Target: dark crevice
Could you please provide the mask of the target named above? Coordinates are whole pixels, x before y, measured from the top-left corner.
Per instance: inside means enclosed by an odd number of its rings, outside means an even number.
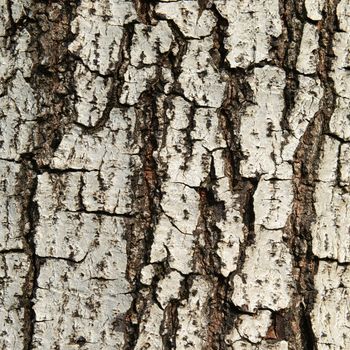
[[[169,50],[168,57],[169,62],[171,66],[171,69],[175,83],[174,92],[172,93],[179,93],[183,98],[183,90],[179,87],[177,82],[180,75],[182,71],[181,66],[182,61],[183,57],[186,53],[188,44],[185,37],[177,25],[173,20],[167,20],[168,25],[172,31],[173,35],[178,51],[179,52],[175,55],[172,50]]]
[[[299,86],[299,79],[298,77],[300,73],[296,70],[297,61],[299,54],[305,20],[303,17],[303,11],[304,5],[302,0],[295,1],[289,0],[282,0],[280,4],[281,17],[283,22],[283,28],[281,37],[279,38],[281,46],[276,48],[277,51],[283,51],[283,52],[277,61],[279,66],[280,66],[286,71],[286,83],[284,91],[284,97],[285,105],[281,125],[282,130],[289,131],[289,115],[294,107],[296,94],[297,94]]]
[[[68,257],[49,256],[43,256],[39,255],[36,257],[41,263],[45,261],[46,260],[59,260],[64,261],[71,265],[78,264],[79,264],[85,261],[86,258],[89,253],[88,251],[87,253],[85,253],[84,257],[79,260],[76,260],[71,257],[66,258]],[[37,265],[40,266],[40,265],[41,264]]]
[[[217,253],[217,245],[221,236],[221,231],[216,225],[216,223],[225,218],[225,209],[224,202],[217,199],[215,187],[217,185],[217,181],[215,173],[214,162],[213,157],[211,157],[210,164],[210,170],[206,179],[202,181],[201,185],[197,191],[199,195],[199,201],[200,217],[196,232],[198,239],[204,241],[204,245],[197,244],[196,249],[197,250],[196,257],[199,262],[200,260],[200,268],[202,273],[214,276],[216,272],[220,271],[221,264],[221,260]]]
[[[72,96],[75,96],[75,90],[73,82],[73,76],[76,65],[76,61],[68,51],[68,45],[74,38],[71,32],[70,27],[71,22],[75,16],[76,10],[76,5],[72,2],[64,1],[59,12],[57,10],[54,3],[36,3],[33,7],[31,17],[34,20],[28,25],[27,29],[32,36],[31,48],[33,64],[32,74],[28,81],[36,93],[37,107],[38,105],[37,125],[34,142],[34,157],[39,166],[46,166],[55,151],[58,147],[65,132],[71,123],[74,117],[74,113],[72,109]]]
[[[22,254],[26,252],[26,250],[24,249],[16,248],[12,248],[10,249],[4,249],[0,250],[0,254],[14,254],[12,253]]]
[[[180,302],[176,300],[172,300],[167,306],[164,311],[164,319],[161,326],[162,341],[163,345],[163,350],[176,350],[176,331],[179,325],[177,316],[178,314],[177,310]]]
[[[26,79],[33,89],[35,94],[38,113],[36,121],[37,125],[33,133],[33,146],[31,151],[20,155],[18,162],[21,166],[20,178],[18,185],[23,197],[23,225],[22,229],[25,235],[25,250],[30,262],[30,267],[23,290],[24,298],[24,350],[30,350],[34,348],[34,328],[36,317],[33,306],[38,286],[38,278],[40,271],[40,265],[43,260],[36,255],[35,232],[39,217],[39,212],[35,197],[37,186],[37,176],[47,168],[54,151],[57,149],[64,134],[65,129],[72,119],[71,103],[69,93],[74,90],[72,83],[75,66],[74,61],[70,58],[67,47],[71,39],[70,24],[75,15],[75,6],[73,2],[65,1],[56,17],[48,20],[48,14],[53,14],[53,2],[45,3],[36,2],[28,13],[29,18],[25,16],[12,26],[12,34],[24,28],[31,34],[30,51],[33,64],[31,77]],[[58,46],[57,42],[65,44]],[[47,29],[43,30],[46,25]]]
[[[135,217],[135,215],[131,213],[114,213],[102,210],[90,210],[83,209],[79,210],[66,210],[66,212],[75,213],[81,213],[94,215],[101,216],[117,217],[124,218],[131,218]]]
[[[36,225],[39,218],[39,213],[37,204],[34,200],[37,187],[37,177],[31,163],[27,161],[23,161],[22,170],[24,177],[22,178],[28,180],[24,183],[20,185],[27,190],[24,192],[28,194],[25,200],[25,211],[23,220],[29,223],[29,227],[26,236],[26,252],[30,261],[30,269],[25,283],[24,292],[26,303],[25,301],[26,306],[24,312],[25,327],[24,328],[24,350],[31,350],[33,346],[34,326],[36,316],[33,307],[34,300],[36,296],[36,291],[38,287],[37,281],[39,275],[40,265],[39,260],[36,254],[35,237],[34,239]]]
[[[293,255],[296,274],[296,294],[294,299],[295,307],[290,310],[291,318],[299,323],[299,331],[289,332],[288,340],[307,350],[317,350],[317,342],[313,332],[310,316],[317,292],[314,288],[314,277],[317,272],[318,260],[312,250],[312,239],[311,228],[316,216],[314,204],[314,192],[318,177],[317,170],[319,166],[321,150],[323,146],[325,135],[329,130],[329,122],[334,110],[336,97],[332,80],[329,75],[333,56],[332,47],[333,36],[336,29],[336,9],[337,1],[326,0],[322,21],[318,22],[319,34],[319,43],[317,73],[324,91],[319,110],[309,124],[294,155],[293,167],[294,205],[286,230],[290,235],[290,241],[291,251]],[[299,12],[299,16],[306,22],[305,8],[301,8],[303,12]]]
[[[300,306],[300,328],[304,337],[303,336],[304,346],[304,350],[315,350],[317,349],[317,345],[316,339],[313,332],[311,319],[310,316],[310,312],[306,310],[302,303]]]
[[[338,135],[328,131],[323,134],[326,136],[328,136],[336,140],[340,143],[342,144],[346,144],[350,143],[350,141],[345,140],[338,136]]]
[[[210,53],[216,65],[220,69],[224,69],[230,72],[230,66],[226,59],[228,51],[225,47],[224,41],[227,36],[227,31],[229,24],[227,19],[223,17],[214,4],[212,4],[211,8],[210,8],[214,15],[217,19],[217,23],[214,32],[214,41],[218,43],[215,48],[211,49]]]
[[[149,25],[153,23],[154,21],[154,12],[153,14],[154,6],[159,2],[156,0],[133,0],[134,6],[137,13],[138,17],[143,24]]]
[[[346,261],[342,262],[334,258],[326,257],[320,258],[316,256],[314,258],[316,262],[324,261],[324,262],[336,264],[340,266],[350,266],[350,262]]]
[[[91,170],[80,168],[81,169],[65,167],[64,169],[52,168],[48,165],[42,165],[39,167],[34,158],[32,161],[35,162],[36,166],[36,173],[40,175],[45,173],[52,174],[56,174],[58,175],[63,174],[78,173],[82,173],[97,172],[100,170],[96,169]]]
[[[157,164],[153,156],[154,151],[158,148],[158,131],[159,127],[158,123],[156,99],[155,100],[157,86],[151,84],[148,90],[141,95],[139,102],[135,107],[135,111],[139,121],[137,128],[141,138],[141,143],[146,146],[140,150],[140,156],[143,166],[134,176],[134,180],[137,185],[134,189],[134,194],[135,198],[133,210],[136,213],[134,219],[133,229],[128,240],[128,273],[133,289],[133,301],[128,313],[129,317],[137,318],[138,324],[127,322],[127,326],[125,334],[125,350],[133,349],[137,341],[139,333],[139,327],[143,313],[146,309],[148,302],[156,303],[162,309],[156,298],[156,285],[162,275],[157,274],[153,280],[150,289],[151,300],[145,300],[141,290],[144,287],[140,281],[141,268],[150,263],[150,255],[153,242],[153,234],[158,217],[161,210],[159,206],[161,193],[160,186],[160,180],[157,173]]]
[[[255,231],[254,227],[255,223],[254,198],[254,194],[257,188],[259,182],[259,178],[252,178],[247,182],[247,186],[245,188],[245,204],[243,208],[243,222],[248,231],[248,233],[245,242],[245,248],[255,242]]]

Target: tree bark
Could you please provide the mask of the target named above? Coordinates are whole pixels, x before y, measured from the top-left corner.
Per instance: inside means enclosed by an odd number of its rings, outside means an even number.
[[[218,349],[312,350],[350,349],[350,236],[350,115],[349,49],[350,45],[350,0],[170,0],[156,1],[134,0],[68,1],[0,0],[0,348],[18,350],[121,349],[125,350]]]

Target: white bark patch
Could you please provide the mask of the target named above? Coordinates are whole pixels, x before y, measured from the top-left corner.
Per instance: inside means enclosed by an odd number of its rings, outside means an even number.
[[[6,41],[0,38],[0,94],[4,93],[5,83],[6,85],[6,80],[16,74],[16,70],[20,70],[22,74],[25,78],[31,76],[32,61],[28,52],[28,48],[30,43],[31,38],[29,33],[25,28],[14,35],[13,41]]]
[[[199,216],[199,195],[195,190],[182,184],[170,183],[163,186],[162,208],[165,214],[176,227],[184,234],[192,234],[196,227]]]
[[[242,315],[239,318],[237,329],[238,333],[244,338],[254,343],[258,343],[266,334],[267,330],[271,323],[271,311],[259,311],[256,316]]]
[[[246,68],[252,64],[261,62],[269,59],[270,40],[274,37],[278,37],[282,32],[282,24],[279,12],[279,2],[276,0],[266,0],[257,2],[252,0],[234,1],[219,0],[214,2],[221,13],[229,21],[228,33],[228,37],[225,42],[225,47],[228,51],[227,59],[232,68],[239,67]]]
[[[228,345],[228,349],[237,350],[288,350],[288,342],[284,341],[272,342],[267,341],[263,341],[260,343],[256,345],[244,340],[240,341],[234,341],[234,342],[227,338],[226,342]]]
[[[187,301],[182,301],[178,309],[178,313],[179,327],[176,336],[176,340],[177,348],[182,349],[201,349],[203,344],[205,344],[208,325],[207,313],[206,308],[207,307],[206,303],[210,295],[211,286],[203,277],[197,276],[194,280],[189,292],[189,296]]]
[[[320,261],[315,280],[315,288],[318,292],[316,298],[313,310],[311,314],[313,329],[317,342],[317,348],[323,350],[348,349],[350,345],[349,329],[350,325],[349,315],[350,311],[350,272],[348,267],[340,266],[335,263]]]
[[[350,5],[348,0],[341,0],[338,5],[337,8],[337,16],[339,21],[339,25],[340,29],[346,32],[349,32],[350,30]]]
[[[51,176],[45,174],[38,177],[38,186],[37,193],[35,197],[39,207],[39,222],[35,233],[36,254],[45,257],[63,258],[78,262],[88,260],[95,265],[95,271],[100,271],[105,278],[112,278],[120,270],[125,271],[126,267],[123,262],[126,249],[124,240],[121,238],[124,231],[122,219],[117,217],[103,216],[72,211],[78,207],[78,188],[69,188],[70,184],[79,182],[79,173],[56,175]],[[70,198],[75,198],[75,201],[71,201]],[[60,193],[64,195],[57,195]]]
[[[338,260],[340,262],[350,262],[350,245],[348,242],[348,237],[350,225],[349,216],[350,206],[349,208],[350,198],[349,193],[345,192],[339,187],[337,182],[338,166],[338,158],[340,155],[340,182],[346,175],[344,173],[344,159],[346,155],[345,151],[348,145],[340,146],[340,142],[330,137],[326,137],[322,153],[318,174],[319,184],[317,182],[314,197],[315,202],[316,220],[312,226],[312,245],[314,254],[321,258],[330,258]],[[341,151],[339,156],[339,148]]]
[[[231,345],[244,339],[245,339],[252,343],[256,344],[261,342],[265,336],[271,323],[271,311],[263,310],[258,312],[254,315],[240,315],[237,320],[234,328],[225,338],[227,344]]]
[[[137,162],[138,157],[131,155],[135,150],[129,140],[129,134],[134,129],[134,110],[113,109],[104,127],[98,131],[86,134],[76,125],[63,137],[50,166],[64,172],[38,175],[38,184],[35,199],[39,208],[39,219],[34,238],[37,255],[46,259],[40,270],[34,308],[36,319],[33,342],[33,346],[38,349],[49,349],[57,346],[74,349],[84,342],[84,349],[94,349],[98,343],[104,349],[123,349],[124,334],[124,319],[131,302],[130,287],[125,275],[127,264],[124,219],[113,215],[103,215],[103,212],[124,214],[131,211],[130,185],[128,177],[132,170],[132,158]],[[47,334],[58,334],[54,337],[48,337]],[[88,211],[101,212],[96,214]]]
[[[0,349],[22,349],[27,348],[28,340],[28,308],[31,283],[31,278],[29,274],[31,262],[29,256],[24,250],[26,237],[29,233],[30,226],[25,207],[24,200],[29,194],[30,189],[24,189],[22,185],[26,180],[21,162],[21,154],[33,151],[35,132],[35,122],[39,112],[33,90],[25,79],[31,76],[32,60],[30,59],[29,46],[31,39],[29,32],[21,25],[16,25],[21,18],[29,1],[24,0],[15,2],[0,1],[0,8],[0,159],[0,301]]]
[[[212,12],[204,9],[201,13],[198,1],[189,1],[183,0],[175,3],[168,4],[166,3],[158,3],[155,10],[158,15],[165,16],[166,19],[174,21],[184,36],[191,38],[196,38],[198,39],[210,35],[216,24],[216,19]]]
[[[293,190],[292,181],[288,180],[269,180],[268,178],[262,177],[254,194],[254,201],[255,223],[256,227],[260,225],[264,226],[267,229],[282,229],[285,225],[288,217],[292,210],[293,196]]]
[[[32,0],[20,0],[10,4],[11,8],[11,16],[14,22],[16,23],[20,20],[23,15],[28,14],[30,10],[30,6],[32,5]]]
[[[242,272],[234,277],[232,285],[233,289],[232,301],[236,305],[246,311],[254,312],[261,308],[268,308],[272,310],[286,309],[289,305],[293,289],[292,262],[292,257],[287,246],[283,241],[283,232],[280,230],[267,230],[256,225],[255,231],[256,237],[255,239],[256,243],[246,249],[246,258]]]
[[[82,64],[78,64],[74,75],[76,82],[77,103],[75,105],[76,111],[78,115],[77,121],[86,126],[95,126],[96,124],[102,117],[108,101],[108,94],[111,89],[112,79],[104,78],[87,70]]]
[[[155,78],[156,68],[155,66],[147,67],[142,68],[138,69],[132,66],[129,66],[128,69],[124,75],[124,80],[125,82],[123,86],[122,91],[120,98],[120,102],[123,104],[134,105],[137,103],[141,93],[145,91],[147,87],[148,82]]]
[[[169,124],[166,128],[165,137],[161,139],[160,147],[155,153],[159,162],[159,170],[165,173],[167,177],[162,186],[162,196],[161,207],[163,211],[155,230],[151,256],[151,262],[162,261],[168,257],[170,266],[185,274],[190,272],[192,267],[192,258],[194,242],[193,232],[196,228],[199,217],[199,195],[193,187],[200,186],[209,174],[210,168],[210,156],[209,151],[225,146],[220,130],[218,118],[215,110],[211,108],[198,108],[191,117],[191,105],[180,97],[176,97],[171,102],[171,106],[164,111]],[[193,118],[194,127],[190,133],[193,143],[189,145],[187,132],[190,125],[190,118]],[[236,244],[235,249],[239,249]]]
[[[319,36],[318,31],[316,26],[305,22],[303,29],[303,34],[300,46],[300,52],[298,58],[296,67],[298,71],[304,74],[309,74],[316,73],[317,57],[318,44]]]
[[[336,101],[336,107],[331,118],[329,127],[331,132],[345,141],[350,141],[350,112],[349,114],[350,106],[350,101],[346,98],[338,97]]]
[[[24,337],[25,336],[23,327],[25,319],[24,316],[23,293],[25,290],[25,285],[29,268],[30,262],[28,258],[25,254],[16,253],[0,254],[0,277],[1,281],[0,300],[0,327],[1,331],[0,346],[3,349],[23,349],[25,344]]]
[[[141,321],[140,330],[140,334],[134,349],[137,350],[143,350],[147,349],[158,350],[162,350],[163,346],[162,339],[160,333],[160,326],[163,319],[163,311],[154,302],[144,313]]]
[[[84,207],[89,211],[103,210],[112,213],[127,213],[131,211],[131,205],[129,181],[129,177],[132,173],[132,169],[138,166],[139,157],[130,155],[137,151],[130,143],[129,133],[133,130],[134,124],[134,115],[132,109],[127,112],[119,109],[113,109],[110,114],[110,119],[106,124],[105,128],[93,134],[84,134],[82,130],[78,127],[73,127],[64,137],[55,153],[51,163],[52,167],[58,169],[64,169],[68,168],[80,170],[89,170],[83,174],[83,187],[82,194]]]
[[[169,264],[172,268],[177,270],[184,274],[189,274],[192,270],[193,251],[195,239],[193,235],[180,232],[175,226],[171,224],[170,219],[163,214],[160,217],[154,233],[154,241],[152,245],[151,256],[151,262],[158,262],[168,258]]]
[[[9,20],[9,15],[7,3],[4,0],[1,4],[0,2],[0,37],[4,37],[6,34],[6,28],[7,30],[10,25]]]
[[[40,256],[47,257],[66,259],[77,262],[90,272],[85,274],[89,278],[121,279],[124,275],[126,268],[126,248],[124,239],[122,237],[124,230],[122,220],[120,218],[81,213],[73,213],[60,210],[56,212],[50,210],[50,207],[45,210],[45,206],[40,205],[44,200],[40,195],[45,195],[45,198],[49,198],[47,193],[43,192],[39,186],[37,199],[39,203],[40,207],[39,213],[40,219],[35,237],[36,245],[36,254]],[[55,207],[59,207],[58,202]]]
[[[126,255],[111,256],[110,259],[120,264],[113,276],[109,276],[110,280],[98,279],[104,276],[95,265],[97,256],[102,255],[100,250],[96,256],[87,257],[84,262],[71,266],[63,261],[48,259],[45,264],[41,266],[34,308],[36,316],[35,331],[33,344],[36,349],[51,349],[57,346],[69,349],[78,349],[79,340],[83,339],[85,349],[96,349],[96,344],[108,350],[123,348],[123,328],[118,327],[118,323],[124,318],[124,314],[130,306],[132,298],[128,293],[129,287],[124,277],[124,271],[126,260]],[[109,243],[102,240],[100,242],[104,255],[109,256]],[[47,336],[47,334],[55,334],[55,337]]]
[[[348,127],[350,122],[348,116],[348,108],[350,95],[349,92],[350,80],[348,73],[345,69],[349,66],[349,50],[345,48],[349,47],[349,37],[348,32],[350,31],[349,6],[348,1],[341,1],[337,8],[338,19],[340,28],[345,32],[335,33],[333,43],[333,49],[335,54],[335,58],[333,61],[333,71],[331,75],[334,80],[335,88],[338,95],[337,107],[334,112],[330,125],[332,131],[341,137],[348,140],[350,136],[349,137]]]
[[[136,25],[130,52],[130,64],[124,76],[124,82],[120,98],[120,102],[123,104],[133,105],[137,103],[140,96],[146,89],[150,81],[156,77],[156,66],[157,60],[161,54],[165,53],[170,50],[173,39],[172,31],[165,21],[160,21],[156,26]]]
[[[333,41],[333,47],[335,58],[332,62],[332,70],[330,75],[334,80],[334,85],[337,95],[341,98],[350,99],[350,78],[347,70],[345,69],[349,67],[349,50],[343,48],[348,48],[350,43],[349,32],[341,32],[339,33],[335,33]]]
[[[342,144],[340,148],[339,160],[340,180],[340,186],[348,187],[347,188],[348,192],[350,188],[350,145],[348,144]]]
[[[123,35],[123,25],[136,19],[136,13],[132,3],[127,1],[116,1],[104,0],[97,3],[86,0],[83,0],[78,8],[78,14],[72,23],[72,32],[77,35],[75,39],[69,46],[69,50],[80,57],[90,70],[97,71],[102,74],[107,74],[112,72],[118,60],[119,48]]]
[[[321,157],[318,170],[317,176],[318,180],[325,182],[335,182],[337,177],[338,158],[339,154],[340,142],[333,138],[326,135],[324,143],[321,150]]]
[[[1,157],[10,160],[18,160],[21,153],[25,153],[29,152],[33,149],[33,145],[35,121],[37,116],[37,110],[36,101],[34,97],[33,92],[30,86],[24,79],[22,73],[18,71],[9,85],[8,94],[0,98],[0,126],[1,132],[0,137],[1,153]]]
[[[312,248],[315,255],[321,258],[330,258],[338,260],[340,262],[350,262],[350,246],[348,238],[350,225],[349,219],[350,205],[350,195],[346,193],[329,182],[321,183],[317,184],[315,192],[315,207],[317,218],[312,227]]]
[[[210,170],[210,154],[207,152],[216,148],[225,146],[220,131],[217,114],[215,109],[199,108],[195,111],[193,117],[195,126],[190,133],[192,141],[191,145],[189,145],[187,133],[190,123],[190,104],[180,98],[176,98],[171,101],[172,109],[166,109],[166,115],[169,119],[169,125],[166,131],[166,141],[156,153],[160,162],[160,168],[168,174],[170,182],[179,182],[191,186],[200,186],[201,182],[206,178]]]
[[[331,76],[334,80],[334,86],[338,96],[341,98],[350,99],[350,80],[348,71],[346,69],[350,66],[349,54],[348,50],[343,49],[349,47],[350,43],[350,38],[348,33],[345,33],[334,33],[333,46],[335,57],[333,61],[333,72],[331,72]]]
[[[241,118],[241,126],[240,130],[242,151],[245,157],[240,163],[240,169],[242,176],[249,177],[254,177],[258,174],[266,174],[273,175],[276,170],[276,164],[282,163],[280,152],[282,133],[280,123],[283,115],[284,101],[283,91],[285,82],[285,75],[284,71],[278,68],[266,66],[267,67],[254,69],[254,75],[248,79],[254,94],[254,104],[248,106],[244,114]]]
[[[299,76],[299,89],[295,97],[294,106],[289,115],[288,121],[290,132],[282,142],[282,146],[281,155],[284,162],[292,162],[294,154],[298,146],[300,141],[306,130],[309,123],[314,117],[319,108],[320,101],[323,93],[320,80],[302,76]],[[289,178],[291,178],[292,170],[290,166],[290,174]]]
[[[22,207],[20,200],[18,197],[16,185],[19,178],[20,165],[15,163],[2,160],[0,160],[0,250],[17,249],[23,248],[23,233],[21,229]]]
[[[72,172],[74,173],[54,174],[45,173],[38,176],[38,184],[35,199],[38,203],[41,218],[44,219],[49,218],[56,210],[66,210],[74,212],[79,210],[79,190],[82,174],[81,172]]]
[[[217,253],[221,260],[221,273],[226,277],[237,268],[237,264],[239,257],[240,249],[240,245],[244,240],[243,222],[241,214],[239,210],[239,201],[238,196],[233,196],[230,187],[229,180],[225,177],[218,180],[218,186],[214,188],[217,192],[218,200],[224,201],[225,207],[225,214],[226,218],[216,223],[216,225],[220,230],[220,238],[218,245]],[[215,160],[215,168],[219,169],[217,162]]]
[[[140,282],[146,285],[151,285],[152,281],[153,278],[155,274],[155,270],[153,265],[152,264],[148,264],[150,265],[147,265],[142,268]]]
[[[191,137],[195,143],[200,144],[201,147],[210,151],[212,151],[218,148],[225,148],[226,144],[224,140],[222,135],[222,131],[219,125],[219,121],[216,110],[212,108],[198,108],[195,113],[194,118],[195,125],[191,133]]]
[[[130,56],[130,63],[136,67],[140,65],[152,64],[156,64],[158,59],[159,55],[168,51],[169,51],[171,45],[173,40],[172,32],[169,26],[166,21],[159,21],[156,26],[150,26],[139,24],[135,24],[135,32],[133,36],[131,49]]]
[[[324,7],[325,0],[306,0],[305,3],[305,7],[307,12],[307,16],[311,19],[317,21],[321,20],[322,18],[322,11]]]
[[[163,349],[161,334],[160,330],[161,330],[163,318],[163,313],[156,303],[150,304],[145,313],[145,317],[143,317],[140,328],[142,331],[137,342],[135,349],[146,349],[151,347],[153,349]],[[156,299],[164,310],[170,301],[179,299],[179,295],[181,283],[184,279],[178,271],[172,271],[157,283],[158,285],[156,291]],[[148,268],[152,265],[149,265],[143,269],[143,279],[151,280],[151,275],[154,269]]]
[[[170,301],[175,299],[179,299],[179,293],[182,280],[183,282],[183,278],[177,271],[173,271],[164,278],[158,284],[156,295],[157,295],[157,299],[160,303],[164,309]]]
[[[198,105],[210,107],[220,107],[223,100],[226,82],[224,82],[222,76],[215,71],[209,51],[213,46],[213,40],[211,37],[207,37],[202,40],[188,40],[188,47],[181,66],[182,72],[179,77],[179,81],[186,97],[191,100],[196,102]]]
[[[337,94],[336,107],[330,122],[330,131],[346,141],[350,141],[350,122],[349,109],[350,105],[349,101],[350,97],[350,78],[347,69],[349,66],[349,53],[350,39],[349,35],[350,29],[350,6],[347,0],[342,0],[337,7],[337,12],[340,29],[345,32],[338,32],[334,34],[333,45],[333,50],[335,57],[332,61],[332,70],[330,74],[334,82],[334,86]]]

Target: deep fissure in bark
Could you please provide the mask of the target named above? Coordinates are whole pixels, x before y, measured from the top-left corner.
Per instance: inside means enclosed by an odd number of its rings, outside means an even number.
[[[29,222],[29,226],[26,235],[26,244],[25,249],[30,261],[30,267],[23,290],[24,300],[25,305],[24,312],[25,327],[24,334],[25,339],[24,344],[24,350],[28,350],[32,349],[35,319],[35,313],[33,309],[33,301],[35,297],[37,288],[37,279],[39,274],[40,264],[39,260],[35,253],[35,244],[34,239],[35,227],[38,220],[38,210],[36,202],[34,201],[37,185],[37,180],[34,163],[29,159],[23,159],[22,168],[22,178],[27,180],[19,184],[19,186],[25,195],[24,196],[24,222]]]
[[[153,233],[154,229],[160,209],[158,205],[160,194],[161,196],[160,184],[157,173],[157,165],[153,157],[153,152],[158,148],[157,137],[158,124],[154,94],[157,90],[153,90],[143,94],[137,107],[136,112],[139,117],[140,122],[139,129],[144,147],[140,155],[143,166],[139,173],[135,174],[135,184],[138,183],[134,194],[136,199],[134,208],[136,215],[132,230],[128,239],[128,253],[129,261],[128,266],[129,272],[129,276],[135,276],[130,280],[133,287],[133,291],[134,299],[126,321],[127,325],[125,336],[125,350],[134,348],[138,338],[138,325],[129,321],[135,317],[141,322],[141,316],[147,305],[147,300],[142,296],[141,289],[145,288],[140,281],[142,268],[150,262],[150,254],[153,241]],[[159,277],[155,276],[149,292],[153,295],[153,301],[156,302],[154,295]]]
[[[321,81],[324,91],[319,110],[311,121],[295,154],[294,161],[294,176],[293,180],[294,186],[295,200],[288,230],[292,235],[291,244],[295,264],[299,269],[297,281],[296,314],[292,317],[299,318],[300,339],[301,345],[304,349],[311,350],[317,349],[316,341],[311,324],[310,315],[317,292],[314,288],[314,277],[317,272],[317,260],[312,251],[311,225],[316,216],[313,200],[321,149],[324,141],[324,136],[329,127],[329,122],[334,110],[336,97],[332,79],[328,76],[331,70],[333,33],[336,27],[336,8],[338,1],[325,1],[325,8],[323,12],[323,18],[320,22],[319,55],[317,70],[318,77]],[[298,341],[298,333],[290,334],[292,340]],[[302,15],[305,16],[305,10]]]
[[[35,231],[39,218],[38,204],[34,200],[37,188],[37,176],[45,171],[49,170],[48,164],[54,152],[57,148],[67,127],[71,122],[73,113],[71,107],[71,96],[75,91],[72,83],[75,64],[67,50],[68,43],[73,39],[70,29],[70,24],[75,15],[76,6],[71,2],[66,1],[58,12],[54,3],[37,3],[33,10],[32,18],[25,17],[13,27],[13,34],[23,26],[31,33],[32,40],[31,44],[34,49],[31,51],[33,62],[32,74],[29,83],[36,91],[40,91],[36,98],[40,111],[37,121],[38,125],[34,141],[34,152],[20,155],[22,167],[19,187],[24,195],[23,201],[24,205],[23,220],[30,224],[25,236],[26,240],[25,251],[30,261],[30,266],[24,287],[24,296],[25,300],[24,317],[25,326],[24,333],[24,350],[29,350],[33,348],[34,332],[36,317],[33,306],[38,286],[38,279],[40,271],[41,258],[36,255]],[[57,41],[65,43],[65,45],[56,45]],[[49,30],[42,30],[43,26],[48,26]]]

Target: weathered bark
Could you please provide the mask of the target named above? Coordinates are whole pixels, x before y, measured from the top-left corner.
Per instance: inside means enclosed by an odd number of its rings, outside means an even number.
[[[350,227],[350,117],[350,78],[349,74],[350,0],[248,0],[154,1],[136,0],[68,1],[0,0],[0,209],[0,349],[137,349],[271,349],[349,349]]]

